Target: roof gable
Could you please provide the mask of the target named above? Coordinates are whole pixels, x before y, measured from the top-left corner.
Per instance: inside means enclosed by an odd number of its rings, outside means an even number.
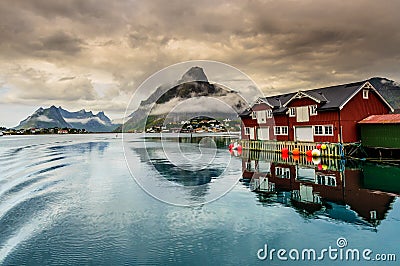
[[[284,106],[289,99],[295,95],[295,93],[288,93],[286,94],[271,96],[263,98],[266,101],[272,106],[275,108],[279,108],[283,106]]]
[[[345,105],[356,95],[362,90],[365,89],[369,89],[374,91],[378,96],[389,108],[393,113],[394,111],[394,109],[385,99],[377,90],[369,81],[366,81],[349,97],[339,106],[339,109],[342,110]]]
[[[256,105],[257,104],[262,104],[262,103],[266,104],[272,108],[274,107],[271,103],[270,104],[266,98],[259,97],[256,101],[252,106]]]
[[[326,98],[321,95],[319,95],[315,93],[312,92],[314,91],[299,91],[291,97],[283,106],[285,106],[286,107],[289,103],[295,99],[300,99],[304,97],[310,98],[311,99],[318,103],[320,103],[327,100],[326,99]]]

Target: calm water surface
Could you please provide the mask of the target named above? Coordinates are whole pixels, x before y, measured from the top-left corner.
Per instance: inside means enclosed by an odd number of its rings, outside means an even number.
[[[340,237],[347,239],[347,248],[370,249],[375,253],[395,253],[400,261],[399,247],[400,216],[398,168],[365,164],[361,165],[339,162],[308,162],[292,158],[282,159],[260,154],[243,154],[241,158],[233,156],[225,149],[211,150],[215,159],[203,169],[178,168],[165,157],[162,145],[174,145],[174,141],[147,140],[146,147],[139,135],[129,135],[124,147],[132,169],[127,168],[121,136],[103,135],[23,136],[5,136],[0,138],[0,265],[256,265],[343,265],[397,265],[398,262],[332,261],[279,261],[276,257],[262,261],[257,258],[257,251],[266,244],[271,248],[299,249],[312,248],[319,250],[331,246],[337,248],[336,240]],[[155,187],[169,186],[168,196],[174,199],[174,190],[185,203],[192,202],[197,206],[181,207],[165,203],[149,195],[135,181],[130,172],[138,179],[153,178]],[[199,149],[197,143],[182,143],[181,153],[195,157]],[[233,182],[233,187],[225,196],[206,204],[201,204],[209,195],[222,191]]]

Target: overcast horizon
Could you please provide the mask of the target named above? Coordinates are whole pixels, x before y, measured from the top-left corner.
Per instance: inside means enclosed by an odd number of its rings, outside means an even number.
[[[296,1],[292,0],[272,1],[132,1],[50,1],[42,0],[22,1],[0,1],[0,126],[13,127],[40,107],[59,106],[72,111],[83,109],[95,112],[103,111],[112,118],[122,118],[131,95],[147,77],[170,65],[189,60],[213,60],[228,64],[242,71],[252,79],[266,95],[283,93],[363,80],[378,76],[400,81],[399,64],[400,60],[399,1],[387,1],[383,2],[363,0],[347,1]]]

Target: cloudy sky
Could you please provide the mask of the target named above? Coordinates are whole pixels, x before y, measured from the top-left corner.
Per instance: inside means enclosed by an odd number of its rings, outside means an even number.
[[[400,60],[400,1],[308,1],[283,0],[269,1],[164,1],[54,0],[0,1],[0,125],[11,127],[41,106],[60,105],[73,111],[84,108],[95,111],[103,110],[113,118],[121,117],[132,93],[147,77],[159,70],[173,64],[188,60],[202,59],[219,61],[236,67],[251,77],[266,94],[272,94],[360,80],[380,75],[400,82],[399,64]]]

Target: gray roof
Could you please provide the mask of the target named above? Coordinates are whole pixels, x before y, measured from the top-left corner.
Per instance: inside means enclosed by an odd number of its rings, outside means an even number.
[[[304,94],[319,101],[322,105],[317,109],[320,111],[337,109],[347,101],[366,81],[362,81],[360,82],[350,83],[322,88],[300,91]],[[284,109],[283,107],[299,92],[294,92],[287,94],[283,95],[271,96],[263,99],[267,101],[272,104],[278,113],[282,112]],[[279,102],[280,99],[281,105]]]
[[[315,89],[299,91],[309,97],[314,99],[321,103],[320,107],[316,110],[319,111],[338,110],[342,106],[356,93],[365,82],[370,82],[380,94],[381,88],[380,83],[376,81],[379,78],[371,78],[371,79],[362,81],[338,85]],[[299,92],[290,93],[262,98],[262,99],[270,104],[273,108],[273,114],[285,114],[287,110],[286,104]],[[386,96],[384,100],[388,100]],[[244,114],[240,116],[247,116]]]
[[[277,107],[283,106],[287,101],[293,97],[296,93],[289,93],[287,94],[279,95],[267,97],[263,98],[263,101],[264,100],[271,104],[272,106]]]
[[[286,114],[286,113],[288,109],[288,107],[280,107],[275,109],[274,107],[273,114]]]
[[[247,108],[247,109],[243,111],[243,112],[239,114],[239,117],[245,117],[249,116],[252,112],[253,111],[249,108]]]

